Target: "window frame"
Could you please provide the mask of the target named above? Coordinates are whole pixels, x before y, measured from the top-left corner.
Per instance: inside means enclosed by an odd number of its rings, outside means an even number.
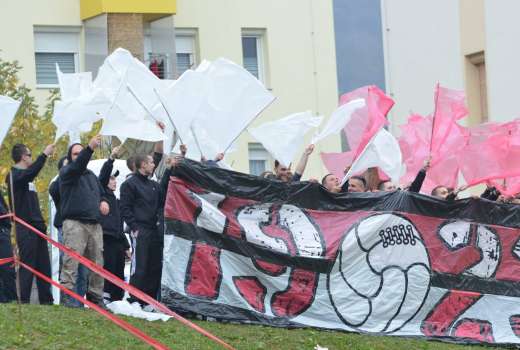
[[[34,60],[36,89],[50,89],[59,88],[59,83],[55,84],[46,84],[38,83],[37,69],[36,66],[36,53],[73,54],[74,60],[74,73],[78,73],[80,70],[80,42],[81,26],[34,26],[33,29],[34,51],[33,49]],[[76,36],[74,39],[74,48],[65,48],[62,50],[38,48],[37,39],[37,34],[45,34],[72,34]]]
[[[252,174],[251,171],[252,170],[250,164],[251,161],[263,161],[265,162],[265,166],[264,171],[268,171],[271,169],[272,165],[272,158],[270,154],[261,143],[257,142],[249,142],[248,145],[248,161],[249,173]],[[251,157],[253,152],[263,152],[265,153],[265,157],[255,156]]]
[[[244,68],[244,49],[242,43],[242,38],[255,38],[256,40],[257,59],[258,65],[258,80],[267,86],[267,71],[266,60],[265,41],[266,33],[265,29],[242,29],[241,36],[242,58],[242,65]]]
[[[190,54],[190,69],[194,69],[200,62],[199,55],[198,34],[198,30],[195,28],[175,28],[175,37],[176,43],[175,47],[176,61],[175,67],[177,78],[183,73],[180,73],[179,75],[177,58],[177,54]],[[177,43],[178,38],[187,38],[191,41],[192,45],[192,52],[179,51]]]

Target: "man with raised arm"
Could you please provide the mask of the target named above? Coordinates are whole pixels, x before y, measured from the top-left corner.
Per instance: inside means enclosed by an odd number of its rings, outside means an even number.
[[[11,209],[21,219],[25,221],[43,233],[46,233],[47,228],[40,209],[37,191],[33,182],[44,166],[47,159],[54,151],[55,145],[48,145],[33,163],[31,150],[24,144],[15,144],[12,149],[12,158],[15,163],[6,179],[9,190],[9,198]],[[24,226],[16,224],[17,242],[21,261],[50,277],[50,262],[47,242]],[[20,272],[20,298],[23,303],[29,303],[34,274],[21,267]],[[40,304],[52,304],[53,300],[49,284],[41,279],[36,279]],[[11,192],[11,176],[13,188]],[[12,191],[14,198],[10,197]]]
[[[101,215],[108,215],[110,209],[107,201],[103,199],[104,191],[97,176],[91,171],[86,168],[94,152],[100,145],[101,139],[99,135],[91,139],[87,147],[77,143],[70,146],[67,153],[68,164],[60,170],[60,180],[59,187],[61,200],[60,206],[63,223],[63,240],[65,245],[99,265],[103,267],[103,232],[100,223]],[[65,254],[63,258],[63,263],[61,275],[61,282],[64,287],[74,291],[78,267],[78,261]],[[104,307],[103,298],[103,278],[92,271],[89,276],[89,283],[87,295],[87,299],[101,307]],[[63,294],[63,305],[70,307],[76,307],[70,296]]]

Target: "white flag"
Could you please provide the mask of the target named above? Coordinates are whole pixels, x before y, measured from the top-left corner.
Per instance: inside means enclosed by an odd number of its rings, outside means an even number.
[[[7,96],[0,95],[0,122],[1,120],[0,127],[0,145],[2,144],[5,137],[9,129],[20,106],[21,102],[13,99]]]
[[[70,139],[70,143],[78,141],[80,133],[90,131],[94,122],[98,121],[101,117],[108,109],[110,105],[110,101],[100,89],[94,89],[92,82],[92,76],[90,72],[80,73],[62,73],[59,68],[58,64],[56,64],[56,70],[60,88],[61,100],[55,101],[52,121],[57,126],[56,136],[56,140],[68,132]]]
[[[166,113],[161,109],[157,108],[159,101],[154,92],[154,88],[161,88],[163,84],[145,65],[135,58],[126,50],[119,48],[105,59],[94,82],[95,87],[103,90],[111,102],[110,108],[103,116],[103,126],[101,131],[102,135],[116,136],[121,139],[132,138],[152,142],[164,140],[166,136],[157,125],[158,121],[166,122],[164,115],[158,113]]]
[[[364,107],[366,102],[362,99],[356,99],[342,105],[335,110],[332,114],[327,123],[320,133],[314,136],[310,144],[315,144],[319,141],[327,137],[327,136],[340,133],[341,131],[350,120],[353,114],[356,110]]]
[[[265,123],[255,128],[248,128],[249,133],[258,141],[259,141],[270,154],[283,165],[289,166],[294,159],[298,150],[303,147],[304,137],[311,129],[319,126],[323,117],[314,117],[310,111],[293,114],[275,121]]]
[[[203,61],[196,70],[187,70],[170,89],[159,91],[160,98],[177,129],[183,143],[188,144],[190,140],[196,139],[203,155],[208,159],[213,159],[218,153],[227,151],[230,146],[254,119],[270,104],[274,101],[274,96],[267,90],[263,84],[242,67],[228,60],[221,58],[213,62]],[[197,135],[191,135],[192,130]]]
[[[372,139],[357,159],[355,160],[350,169],[343,179],[343,183],[353,174],[362,172],[372,167],[378,167],[388,175],[394,183],[398,183],[402,170],[402,154],[398,142],[394,136],[385,129],[381,129]]]

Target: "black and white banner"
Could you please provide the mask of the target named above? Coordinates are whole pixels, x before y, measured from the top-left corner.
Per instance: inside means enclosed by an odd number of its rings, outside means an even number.
[[[170,183],[165,211],[166,223],[162,285],[162,301],[171,307],[222,319],[286,327],[305,326],[380,334],[429,337],[461,342],[520,343],[520,208],[473,198],[451,203],[405,191],[371,194],[331,194],[317,184],[303,182],[288,184],[215,168],[206,168],[194,162],[185,162],[178,167]]]

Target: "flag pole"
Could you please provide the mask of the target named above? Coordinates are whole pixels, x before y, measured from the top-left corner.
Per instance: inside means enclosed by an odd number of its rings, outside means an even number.
[[[16,277],[15,283],[17,295],[18,308],[19,314],[19,319],[20,325],[22,322],[21,297],[20,274],[19,251],[17,241],[17,234],[15,216],[16,215],[14,193],[12,170],[9,174],[9,181],[10,199],[11,211],[13,215],[11,218],[12,227],[11,232],[11,242],[14,260],[14,264]]]
[[[127,83],[127,89],[136,100],[139,104],[145,111],[156,123],[159,123],[159,120],[154,117],[152,113],[148,108],[141,100],[137,95],[131,85]]]
[[[351,165],[350,168],[343,178],[340,185],[343,186],[348,179],[352,174],[352,169],[354,169],[358,162],[366,152],[380,130],[370,139],[370,140],[364,148],[360,154],[354,161]]]
[[[263,109],[258,112],[255,116],[242,130],[231,142],[224,151],[223,153],[225,154],[229,149],[232,145],[245,130],[250,126],[252,122],[272,104],[277,98],[278,97],[274,97]]]
[[[185,144],[184,143],[178,129],[173,121],[173,119],[165,105],[165,104],[162,99],[162,98],[158,92],[155,88],[153,89],[158,98],[159,101],[166,113],[168,117],[170,122],[174,128],[181,143],[181,144]]]
[[[431,159],[433,143],[434,133],[436,116],[437,112],[438,104],[439,88],[440,84],[438,83],[437,82],[436,87],[434,103],[434,112],[432,118],[432,125],[430,142],[429,153],[429,158]]]

